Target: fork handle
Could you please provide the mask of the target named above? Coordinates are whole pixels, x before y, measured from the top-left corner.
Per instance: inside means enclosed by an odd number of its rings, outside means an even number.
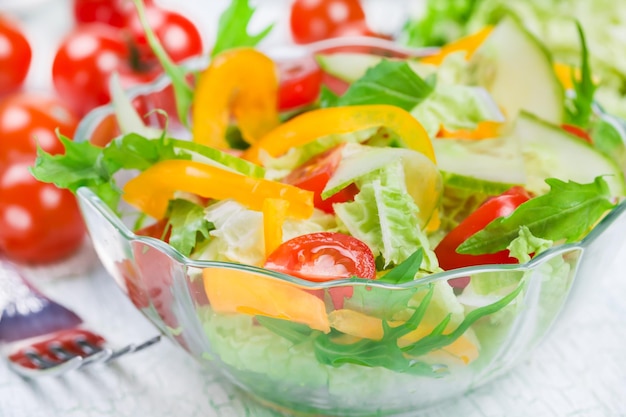
[[[81,318],[74,312],[50,299],[37,290],[21,273],[18,266],[11,262],[0,257],[0,342],[8,343],[57,331],[76,327],[82,323]]]

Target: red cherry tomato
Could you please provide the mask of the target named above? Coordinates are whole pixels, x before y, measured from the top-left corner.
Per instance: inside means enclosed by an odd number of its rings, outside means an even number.
[[[101,24],[94,23],[89,25],[83,25],[71,33],[62,41],[53,61],[53,84],[58,94],[73,110],[77,115],[82,116],[95,107],[108,103],[110,99],[109,90],[109,77],[116,70],[120,75],[122,84],[126,87],[139,83],[151,81],[161,70],[155,68],[133,68],[128,47],[120,31],[114,28]]]
[[[459,245],[472,235],[486,227],[489,223],[497,218],[507,216],[513,212],[518,206],[530,199],[528,192],[523,187],[514,187],[504,193],[489,199],[484,203],[444,237],[434,250],[438,258],[440,266],[445,270],[484,264],[502,264],[517,263],[516,259],[509,256],[508,249],[494,254],[472,255],[460,254],[455,251]],[[459,287],[468,284],[466,280],[458,281],[452,280],[453,287],[456,281]]]
[[[314,193],[314,206],[328,213],[334,213],[333,204],[349,201],[352,201],[358,192],[358,188],[353,184],[345,188],[336,194],[324,200],[320,197],[322,192],[329,180],[336,170],[341,160],[343,145],[332,148],[314,157],[302,165],[298,167],[282,180],[284,182],[312,192]]]
[[[569,133],[579,137],[580,138],[589,143],[593,143],[592,139],[588,133],[583,129],[577,126],[568,124],[563,124],[561,125],[562,129],[563,129]]]
[[[126,22],[126,16],[134,7],[131,0],[74,0],[73,11],[75,20],[78,24],[93,23],[97,22],[120,28],[124,27]],[[144,0],[144,4],[149,2]]]
[[[283,61],[278,63],[280,74],[279,78],[280,82],[278,96],[279,94],[278,104],[279,110],[287,110],[313,103],[319,95],[323,76],[323,72],[316,62],[311,56],[304,59],[300,59],[291,61]]]
[[[73,137],[79,119],[59,100],[39,94],[16,93],[6,98],[0,102],[0,163],[7,163],[21,157],[30,157],[34,159],[38,145],[47,152],[53,154],[63,153],[64,148],[56,135],[56,131],[67,137]]]
[[[72,193],[66,190],[59,189],[55,186],[37,181],[28,170],[32,163],[32,159],[28,158],[8,164],[2,164],[0,168],[0,235],[0,251],[13,260],[28,263],[43,263],[56,261],[71,255],[81,244],[85,235],[85,227],[76,201]]]
[[[145,10],[149,24],[165,50],[171,59],[175,62],[179,62],[190,57],[200,55],[203,51],[203,44],[201,36],[195,24],[186,17],[176,12],[167,10],[154,6],[147,6]],[[149,61],[156,59],[148,43],[145,33],[138,15],[135,10],[127,15],[126,25],[132,40],[133,46],[137,51],[140,60]]]
[[[0,95],[4,95],[15,91],[21,88],[29,71],[32,57],[32,51],[29,43],[26,37],[17,23],[11,21],[4,16],[0,16]]]
[[[291,7],[290,16],[290,26],[293,39],[296,43],[303,44],[325,39],[335,36],[337,30],[344,25],[360,22],[365,22],[365,15],[359,0],[295,0]]]
[[[353,277],[358,277],[368,279],[374,279],[376,274],[375,260],[371,251],[365,243],[351,236],[333,232],[320,232],[298,236],[283,243],[267,257],[265,268],[315,282],[320,282]]]

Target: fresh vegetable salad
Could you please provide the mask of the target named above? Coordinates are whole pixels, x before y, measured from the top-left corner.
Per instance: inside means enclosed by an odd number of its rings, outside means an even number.
[[[54,156],[41,152],[33,172],[40,179],[73,190],[86,186],[133,226],[136,233],[162,239],[190,259],[226,262],[247,267],[231,268],[220,262],[189,278],[202,286],[207,301],[196,306],[212,350],[206,353],[207,360],[218,358],[238,381],[244,380],[261,396],[301,410],[315,409],[316,398],[331,394],[330,406],[356,410],[370,407],[381,394],[404,405],[408,387],[426,398],[437,398],[440,378],[454,378],[459,391],[470,387],[481,369],[505,363],[502,342],[521,329],[516,320],[523,313],[531,279],[540,280],[541,302],[527,346],[531,346],[553,320],[569,290],[581,250],[556,251],[536,268],[516,268],[556,246],[581,240],[620,201],[626,190],[620,157],[623,147],[619,122],[596,110],[593,95],[596,86],[588,64],[583,32],[578,28],[583,52],[580,68],[565,72],[555,67],[544,47],[512,16],[423,58],[384,57],[361,48],[316,54],[313,68],[324,76],[303,77],[315,86],[307,96],[279,75],[282,63],[251,47],[221,48],[190,85],[183,72],[161,56],[177,90],[177,114],[160,115],[187,121],[188,138],[176,137],[164,130],[146,127],[118,85],[111,91],[123,134],[103,147],[62,138],[67,152]],[[452,279],[437,279],[439,272],[459,269]],[[134,208],[132,215],[122,211],[120,201]],[[284,402],[283,392],[291,392],[293,404]],[[131,174],[129,181],[119,181],[121,173]],[[415,386],[415,378],[430,382]]]

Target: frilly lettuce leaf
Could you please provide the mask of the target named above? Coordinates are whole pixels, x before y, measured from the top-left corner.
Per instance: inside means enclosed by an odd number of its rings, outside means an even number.
[[[210,206],[206,209],[205,218],[214,225],[215,229],[210,232],[210,242],[200,253],[196,253],[193,257],[197,259],[208,259],[241,263],[261,266],[265,259],[263,225],[263,216],[261,212],[251,210],[232,200],[224,200]],[[328,230],[336,226],[332,215],[328,215],[319,211],[315,211],[314,215],[306,220],[288,219],[283,226],[283,240],[287,240],[300,235]]]
[[[383,168],[368,175],[359,182],[360,191],[355,197],[354,201],[334,205],[335,213],[340,221],[351,234],[366,243],[372,250],[375,256],[382,255],[386,267],[392,264],[399,264],[420,248],[424,248],[424,260],[421,268],[432,272],[438,268],[438,263],[436,257],[430,248],[426,234],[421,230],[417,216],[419,209],[411,196],[407,191],[403,166],[401,161],[397,160]]]

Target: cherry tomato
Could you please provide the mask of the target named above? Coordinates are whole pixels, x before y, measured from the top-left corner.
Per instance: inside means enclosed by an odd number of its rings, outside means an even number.
[[[528,192],[523,187],[514,187],[504,193],[489,199],[473,212],[456,227],[447,234],[437,246],[434,251],[438,258],[440,266],[445,270],[484,264],[502,264],[517,263],[516,259],[509,256],[508,249],[494,254],[472,255],[460,254],[455,251],[459,245],[472,235],[486,227],[489,223],[497,218],[507,216],[513,212],[518,206],[530,199]],[[452,286],[463,287],[468,283],[467,279],[451,280]]]
[[[30,174],[29,167],[33,165],[31,157],[0,166],[0,225],[0,250],[9,258],[18,262],[33,263],[45,263],[60,260],[74,253],[81,244],[85,235],[85,227],[75,198],[70,191],[59,189],[55,185],[39,182]]]
[[[287,110],[313,103],[319,95],[322,81],[323,73],[321,69],[312,57],[291,61],[282,61],[278,63],[280,73],[279,95],[278,104],[279,110]]]
[[[4,95],[15,91],[21,88],[29,71],[32,57],[32,51],[28,41],[18,24],[10,20],[3,16],[0,16],[0,95]]]
[[[126,22],[126,16],[134,7],[131,0],[74,0],[73,10],[75,21],[80,24],[99,22],[115,27],[121,28],[125,26]],[[143,2],[148,3],[146,0]]]
[[[56,136],[56,131],[67,137],[73,137],[76,128],[79,120],[60,100],[40,94],[28,93],[17,93],[5,98],[0,103],[0,163],[7,163],[21,157],[29,157],[36,158],[37,144],[48,153],[55,154],[62,153],[65,149]]]
[[[583,129],[577,126],[568,124],[562,124],[561,127],[563,129],[569,133],[579,137],[580,138],[589,143],[593,143],[592,139],[588,133]]]
[[[149,25],[154,31],[168,55],[175,62],[179,62],[185,59],[193,56],[200,55],[203,51],[203,44],[201,36],[195,24],[186,17],[181,14],[154,6],[147,6],[145,10]],[[129,30],[133,45],[137,52],[140,60],[149,61],[156,59],[148,43],[145,33],[138,15],[135,11],[128,14],[125,27]]]
[[[265,263],[265,268],[315,282],[320,282],[353,277],[371,279],[375,278],[376,270],[374,257],[368,246],[361,241],[351,236],[334,232],[320,232],[298,236],[285,242],[269,255]]]
[[[108,103],[110,99],[109,90],[109,77],[116,70],[119,74],[123,86],[128,87],[138,83],[149,82],[161,71],[157,68],[133,68],[129,49],[120,31],[112,27],[95,23],[88,25],[84,25],[71,32],[62,42],[53,60],[53,84],[58,94],[73,110],[77,115],[82,116],[95,107]]]
[[[290,26],[293,39],[296,43],[303,44],[325,39],[336,36],[337,30],[344,25],[360,22],[365,22],[365,15],[359,0],[295,0],[290,11]]]
[[[297,168],[281,181],[315,193],[314,194],[314,206],[328,213],[334,213],[333,204],[349,201],[352,201],[358,192],[358,188],[353,184],[345,188],[334,195],[324,200],[320,197],[322,192],[329,180],[336,170],[341,160],[343,145],[330,149],[314,157]]]

